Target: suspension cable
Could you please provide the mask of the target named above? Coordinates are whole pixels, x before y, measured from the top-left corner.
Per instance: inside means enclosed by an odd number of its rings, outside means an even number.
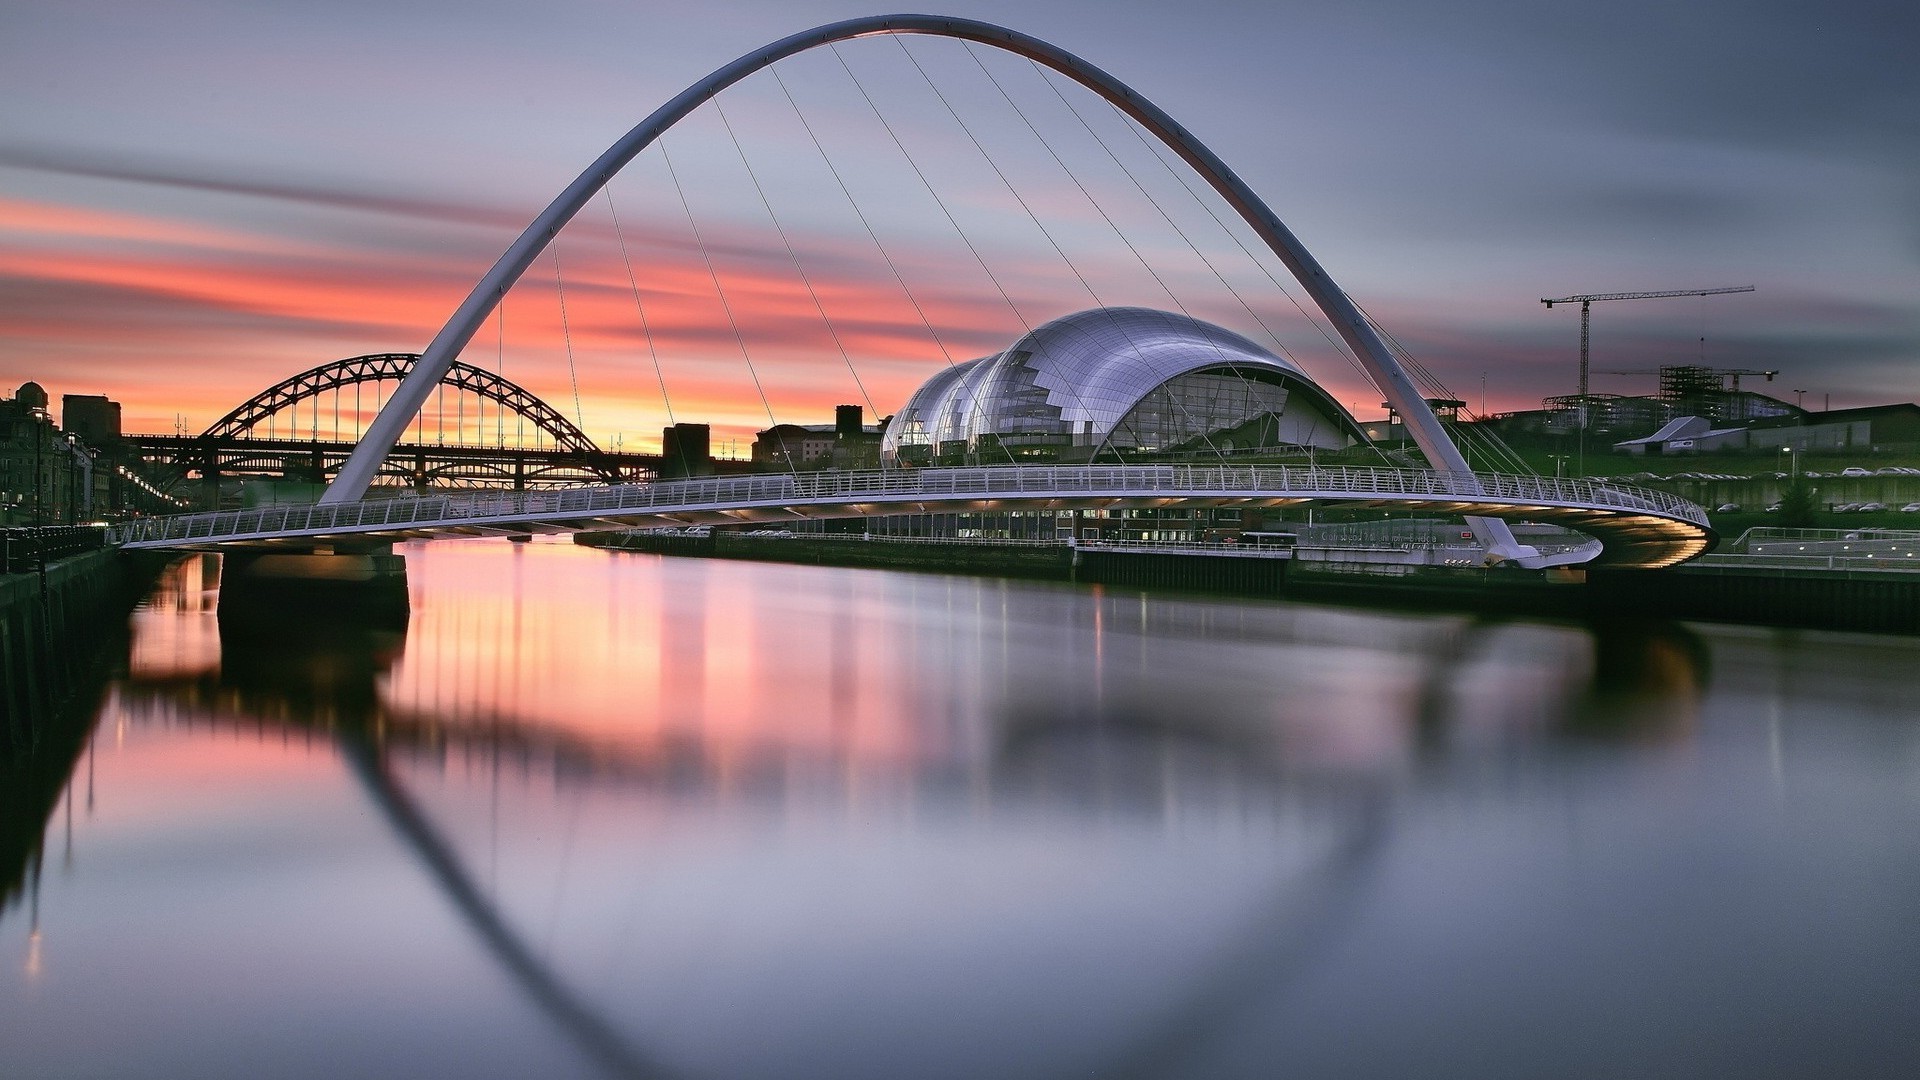
[[[937,193],[916,161],[908,151],[865,87],[847,64],[836,43],[828,46],[900,151],[985,274],[1024,330],[1031,331],[1032,327],[981,255],[971,239],[961,227],[946,203]]]
[[[798,106],[776,65],[768,69],[781,89],[794,113],[838,185],[853,211],[877,249],[934,343],[949,366],[956,366],[952,355],[891,256],[883,245],[871,223],[851,192],[839,170],[825,150],[812,126]]]
[[[584,431],[585,427],[582,413],[577,374],[571,342],[569,321],[558,253],[558,245],[557,236],[548,248],[554,266],[556,286],[563,329],[563,339],[568,362],[570,378],[576,411],[576,424]]]
[[[1249,249],[1236,231],[1223,221],[1211,203],[1200,195],[1184,175],[1169,162],[1156,145],[1144,137],[1133,122],[1116,106],[1109,102],[1109,106],[1124,127],[1161,167],[1192,199],[1233,243],[1261,275],[1280,292],[1361,380],[1364,385],[1372,388],[1376,395],[1385,396],[1385,392],[1366,369],[1321,319],[1315,317],[1271,270],[1268,266]],[[1246,302],[1214,265],[1202,255],[1202,259],[1236,298],[1246,307]],[[1285,355],[1289,355],[1275,333],[1249,306],[1248,310]],[[1380,445],[1368,440],[1367,447],[1388,464],[1397,464]],[[1161,204],[1140,184],[1142,192],[1159,209]],[[1176,230],[1186,239],[1187,233],[1175,223]],[[1095,138],[1105,146],[1105,141],[1095,133]],[[1162,210],[1172,225],[1174,220]]]
[[[502,296],[495,309],[496,319],[496,375],[504,380],[504,314],[506,306],[506,297]],[[504,450],[504,407],[496,409],[496,446]]]
[[[850,373],[869,412],[878,419],[878,412],[838,331],[831,320],[784,227],[779,220],[717,96],[712,104],[733,144],[762,204],[782,241],[794,268]]]
[[[784,81],[777,65],[769,68],[795,115],[808,136],[900,288],[949,368],[958,367],[952,354],[893,258],[880,239],[874,227],[855,197]],[[1011,464],[1016,461],[1011,449],[1002,443],[1001,448]]]
[[[676,423],[668,392],[659,355],[642,300],[636,277],[613,201],[610,182],[602,191],[605,197],[625,266],[634,300],[660,389],[669,425]]]
[[[1187,245],[1189,249],[1213,275],[1274,344],[1279,355],[1293,361],[1293,356],[1278,336],[1188,233],[1133,172],[1065,94],[1043,66],[1029,58],[1028,63],[1081,125],[1161,217]]]
[[[1165,157],[1157,147],[1143,136],[1122,110],[1108,102],[1109,106],[1123,121],[1127,130],[1141,143],[1162,167],[1193,199],[1247,258],[1250,263],[1288,300],[1357,374],[1379,394],[1384,392],[1331,330],[1312,314],[1299,300],[1246,245],[1237,232],[1223,221],[1213,207]]]
[[[1246,314],[1267,336],[1267,340],[1271,340],[1276,353],[1298,365],[1299,361],[1292,356],[1292,350],[1288,350],[1281,337],[1267,323],[1248,301],[1233,284],[1214,261],[1200,246],[1192,236],[1164,205],[1145,184],[1140,181],[1140,177],[1127,165],[1127,161],[1121,159],[1112,145],[1106,138],[1096,131],[1087,117],[1073,102],[1060,87],[1060,84],[1044,66],[1030,59],[1026,62],[1052,92],[1069,113],[1073,113],[1073,117],[1094,141],[1119,170],[1146,201],[1167,225],[1187,245],[1187,249],[1213,276],[1213,281],[1217,281],[1235,301]],[[1133,126],[1122,113],[1117,113],[1121,119],[1121,123],[1125,123],[1131,132]],[[1183,306],[1180,310],[1187,314],[1187,307]],[[1171,290],[1167,290],[1167,294],[1171,295]],[[1175,299],[1175,304],[1179,304],[1179,300]]]
[[[851,67],[836,43],[828,46],[895,145],[954,230],[1022,327],[1023,335],[1031,333],[1033,327],[989,266],[970,237],[960,225],[945,200],[941,198],[913,155],[909,152],[893,127]],[[977,417],[982,404],[977,397],[968,406],[969,415]]]
[[[1482,431],[1477,423],[1472,430],[1456,425],[1455,430],[1460,438],[1478,446],[1486,456],[1498,464],[1524,474],[1532,475],[1538,472],[1490,428]],[[1448,400],[1459,400],[1434,373],[1423,364],[1367,311],[1356,303],[1356,307],[1393,350],[1404,366],[1435,396]],[[1470,418],[1483,421],[1487,418],[1467,407],[1466,412]]]
[[[1145,366],[1145,361],[1135,341],[1122,323],[1111,315],[1109,308],[1088,281],[990,154],[986,150],[973,131],[934,82],[906,43],[904,36],[896,35],[895,41],[944,107],[1048,243],[1052,247],[1098,308],[1105,312],[1111,324],[1118,329],[1137,359]],[[1112,449],[1112,435],[1119,430],[1116,426],[1093,452],[1092,459],[1097,459],[1102,449]],[[1203,435],[1203,439],[1217,453],[1210,440]],[[1081,407],[1090,413],[1084,402],[1080,401]]]
[[[670,156],[664,133],[658,142],[671,179],[719,300],[758,394],[769,419],[770,429],[778,426],[770,403],[752,360],[746,341],[726,297],[709,251],[703,240]],[[789,471],[798,473],[790,450],[784,438],[776,438],[782,456],[786,458]]]
[[[1003,99],[1105,223],[1183,316],[1197,322],[1185,305],[1066,162],[986,65],[971,42],[962,42],[963,48]],[[1228,367],[1246,395],[1250,406],[1257,400],[1251,382],[1239,366],[1232,364],[1217,340],[1209,335],[1205,341],[1218,359]],[[1186,413],[1204,443],[1223,462],[1227,456],[1213,441],[1207,428],[1214,420],[1197,422],[1191,410],[1176,401],[1170,392],[1167,399]],[[1140,355],[1137,346],[1133,346],[1136,357]],[[1132,345],[1131,336],[1122,331]]]

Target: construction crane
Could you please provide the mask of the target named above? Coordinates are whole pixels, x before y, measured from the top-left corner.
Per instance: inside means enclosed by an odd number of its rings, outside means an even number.
[[[1581,306],[1580,358],[1578,391],[1583,407],[1589,392],[1590,306],[1592,302],[1602,301],[1704,296],[1755,291],[1754,285],[1691,290],[1628,292],[1576,295],[1552,299],[1543,298],[1541,302],[1550,309],[1556,304],[1579,302]]]

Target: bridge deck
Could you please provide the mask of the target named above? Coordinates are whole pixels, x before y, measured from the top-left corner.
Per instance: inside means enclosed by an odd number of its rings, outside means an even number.
[[[522,493],[471,492],[427,497],[398,497],[332,505],[301,505],[153,518],[116,527],[109,539],[131,548],[211,549],[239,545],[272,546],[290,541],[391,540],[571,531],[633,525],[730,524],[899,513],[1157,507],[1279,507],[1313,505],[1397,509],[1548,522],[1579,530],[1602,541],[1596,564],[1648,567],[1669,566],[1708,551],[1716,540],[1700,507],[1663,492],[1598,481],[1385,468],[1201,465],[1050,465],[768,474]]]

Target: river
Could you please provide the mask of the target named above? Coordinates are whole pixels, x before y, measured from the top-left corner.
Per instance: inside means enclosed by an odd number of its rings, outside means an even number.
[[[1920,1056],[1920,639],[1649,622],[1583,624],[1383,611],[948,576],[657,557],[541,543],[460,542],[406,547],[414,612],[406,632],[307,626],[287,640],[221,640],[211,557],[177,563],[135,618],[133,643],[47,829],[41,863],[0,916],[0,1077],[668,1077],[731,1078],[1905,1076]]]

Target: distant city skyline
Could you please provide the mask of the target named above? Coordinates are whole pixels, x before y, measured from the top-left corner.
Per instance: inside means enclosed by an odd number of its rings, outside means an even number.
[[[1050,39],[1127,81],[1207,142],[1263,196],[1355,299],[1476,410],[1511,411],[1575,389],[1579,312],[1538,303],[1572,293],[1756,285],[1755,294],[1595,306],[1596,371],[1686,363],[1783,371],[1763,393],[1844,407],[1920,398],[1920,80],[1902,53],[1920,34],[1920,17],[1893,4],[1620,6],[1388,3],[1344,11],[1237,3],[969,3],[949,9]],[[12,10],[0,46],[10,107],[0,123],[0,382],[123,401],[128,431],[196,430],[282,377],[347,355],[419,350],[523,225],[627,127],[713,68],[796,29],[874,11],[841,3],[720,2],[693,13],[641,4],[277,5],[103,2]],[[850,43],[842,56],[805,56],[723,98],[669,139],[674,171],[644,155],[509,297],[504,325],[475,338],[469,361],[497,365],[565,411],[603,443],[651,444],[667,421],[663,381],[676,419],[714,423],[716,448],[770,422],[823,423],[841,401],[889,414],[937,366],[1004,348],[1026,327],[1096,302],[1179,306],[1254,336],[1265,330],[1363,418],[1380,400],[1246,257],[1216,228],[1196,256],[1183,242],[1210,226],[1137,144],[1083,139],[1075,124],[1113,136],[1112,118],[1056,95],[1022,65],[921,41]],[[1093,182],[1094,205],[1052,171],[1027,121]],[[978,137],[1022,195],[1016,203],[964,148]],[[1652,378],[1595,376],[1596,392],[1651,393]],[[1124,247],[1093,212],[1123,206]],[[875,106],[914,154],[900,158]],[[841,201],[839,182],[855,190],[863,220]]]

